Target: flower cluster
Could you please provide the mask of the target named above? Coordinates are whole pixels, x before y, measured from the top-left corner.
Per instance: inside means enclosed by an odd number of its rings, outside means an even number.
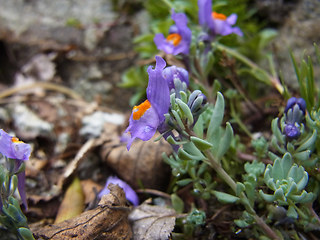
[[[300,130],[299,128],[302,121],[305,115],[306,109],[306,103],[304,99],[303,98],[299,98],[291,97],[287,102],[287,104],[284,113],[285,113],[286,121],[284,132],[286,136],[289,140],[297,139],[300,135]]]
[[[212,4],[211,0],[198,0],[199,14],[199,23],[204,29],[205,37],[201,37],[208,40],[214,39],[216,35],[220,35],[225,36],[233,33],[243,37],[243,34],[239,27],[233,27],[237,20],[237,14],[232,14],[228,17],[222,13],[212,12]],[[189,54],[189,50],[192,38],[192,33],[186,24],[188,23],[187,16],[183,13],[175,13],[173,10],[171,17],[174,20],[175,24],[170,27],[169,31],[169,35],[165,38],[163,34],[159,33],[154,36],[154,41],[158,49],[163,51],[168,54],[178,55],[179,54]]]

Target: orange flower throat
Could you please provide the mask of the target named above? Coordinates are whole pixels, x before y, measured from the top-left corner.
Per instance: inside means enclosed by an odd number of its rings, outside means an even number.
[[[139,120],[144,114],[151,106],[150,102],[147,100],[144,101],[144,102],[139,105],[134,107],[133,110],[133,120]]]
[[[180,34],[176,33],[173,33],[169,35],[168,36],[166,39],[168,41],[172,42],[174,46],[177,46],[180,42],[182,38]]]
[[[227,19],[226,15],[219,13],[215,12],[212,12],[212,18],[225,21]]]
[[[13,143],[23,143],[23,141],[21,141],[16,137],[12,137],[11,140]]]

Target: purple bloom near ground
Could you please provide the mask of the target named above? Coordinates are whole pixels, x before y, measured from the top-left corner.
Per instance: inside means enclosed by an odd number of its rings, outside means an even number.
[[[168,54],[170,54],[177,55],[181,53],[185,54],[189,54],[189,49],[191,41],[191,30],[188,28],[187,23],[188,21],[186,15],[183,13],[175,13],[174,10],[171,16],[174,21],[175,21],[175,25],[171,26],[169,30],[169,34],[166,39],[163,34],[160,33],[155,35],[154,40],[155,43],[158,49],[163,51]]]
[[[201,25],[210,31],[210,32],[213,36],[218,35],[224,35],[222,36],[228,35],[234,33],[240,36],[243,36],[243,34],[239,27],[233,27],[237,20],[237,16],[236,14],[232,14],[228,17],[223,14],[214,12],[212,12],[212,0],[200,0],[198,1],[199,13],[199,21],[200,25]]]
[[[142,103],[138,106],[134,107],[131,115],[129,121],[129,125],[125,132],[130,132],[131,137],[128,141],[127,145],[127,149],[129,150],[133,141],[137,138],[146,141],[152,138],[159,126],[163,124],[165,120],[164,114],[168,112],[170,104],[170,95],[169,88],[167,82],[163,76],[162,73],[166,65],[166,63],[164,59],[156,55],[156,65],[154,69],[150,65],[147,71],[149,75],[149,81],[147,89],[147,100]]]
[[[31,153],[31,149],[30,145],[25,143],[21,141],[17,138],[13,137],[8,134],[2,129],[0,129],[0,153],[8,158],[14,159],[16,160],[15,171],[17,171],[21,165],[23,161],[25,161],[29,159]],[[17,175],[18,179],[18,188],[20,196],[24,206],[27,208],[27,205],[25,189],[25,172],[23,171]]]
[[[104,189],[99,193],[98,197],[100,198],[104,195],[108,194],[111,191],[107,188],[110,183],[117,185],[123,189],[125,193],[127,200],[128,200],[135,206],[139,205],[139,200],[137,195],[133,189],[125,182],[118,178],[113,176],[109,176],[107,180]]]

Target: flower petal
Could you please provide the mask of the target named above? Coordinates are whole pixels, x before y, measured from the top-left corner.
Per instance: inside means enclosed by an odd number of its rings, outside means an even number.
[[[232,14],[228,17],[227,16],[226,22],[230,25],[234,25],[236,23],[237,19],[237,14],[234,13]]]
[[[212,5],[211,0],[199,0],[198,3],[199,13],[198,11],[199,21],[200,25],[202,25],[211,29],[213,28],[212,11]]]
[[[28,160],[30,156],[31,152],[31,148],[29,144],[24,143],[16,138],[11,136],[8,134],[2,129],[0,129],[0,152],[4,155],[9,158],[20,160]]]
[[[126,128],[126,132],[130,132],[131,136],[131,139],[129,139],[127,145],[127,149],[129,150],[133,141],[137,138],[142,139],[140,140],[146,141],[152,138],[152,137],[155,133],[159,125],[159,117],[157,112],[152,105],[148,110],[146,110],[142,116],[139,119],[135,120],[133,118],[133,112],[129,120],[129,125],[127,129]]]
[[[158,115],[159,122],[158,125],[165,120],[164,114],[168,112],[170,104],[170,96],[168,84],[162,75],[162,72],[166,64],[165,60],[159,56],[156,56],[156,65],[154,69],[150,66],[147,71],[148,71],[149,77],[149,81],[147,89],[147,97],[150,102],[152,107],[154,108]]]
[[[25,171],[22,172],[21,172],[17,175],[18,181],[18,189],[20,197],[25,208],[26,209],[28,209],[26,194],[25,187]],[[17,161],[16,170],[18,170],[22,163],[22,161],[20,160]]]
[[[113,176],[109,176],[107,180],[104,189],[99,193],[98,197],[100,198],[104,195],[109,193],[111,191],[108,189],[108,185],[111,183],[112,183],[119,186],[120,187],[124,190],[127,200],[128,200],[135,206],[139,205],[139,201],[138,197],[136,193],[131,187],[130,185],[118,178]]]

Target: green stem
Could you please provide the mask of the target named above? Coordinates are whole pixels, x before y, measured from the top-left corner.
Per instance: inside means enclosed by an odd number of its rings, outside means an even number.
[[[248,199],[244,193],[241,193],[240,196],[241,202],[247,211],[249,213],[254,216],[255,221],[257,225],[259,225],[266,235],[270,237],[271,239],[280,240],[280,239],[276,233],[266,224],[262,218],[257,215],[255,211],[250,204]],[[227,183],[232,190],[236,193],[236,186],[237,186],[235,182],[217,161],[211,153],[210,151],[205,152],[206,156],[209,160],[210,165],[217,173],[221,178],[223,180]]]
[[[252,134],[251,133],[239,117],[234,108],[234,105],[232,100],[231,99],[230,104],[231,116],[237,123],[242,130],[251,138],[252,138]]]
[[[249,59],[238,52],[234,50],[219,43],[212,43],[212,46],[217,49],[221,51],[224,51],[231,55],[252,69],[258,71],[264,75],[265,75],[268,80],[264,80],[260,79],[259,80],[269,85],[271,85],[275,87],[279,92],[281,95],[284,91],[283,87],[281,84],[278,78],[270,75],[265,70],[261,68],[256,64]]]
[[[170,11],[169,9],[170,12],[172,8],[173,9],[174,8],[173,4],[168,0],[161,0],[169,7]]]

